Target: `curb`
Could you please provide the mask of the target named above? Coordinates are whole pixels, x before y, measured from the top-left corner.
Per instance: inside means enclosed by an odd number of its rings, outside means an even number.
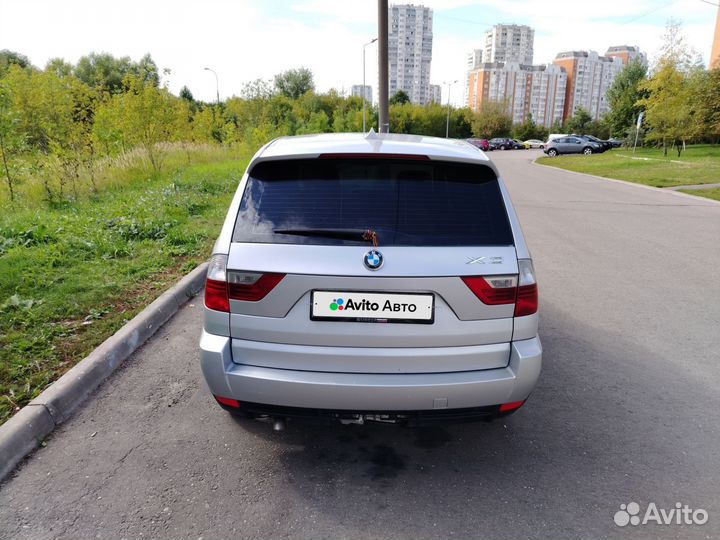
[[[644,189],[656,192],[672,194],[681,197],[690,198],[695,201],[705,202],[715,204],[720,204],[720,201],[704,197],[681,192],[668,188],[660,188],[618,179],[604,177],[596,175],[564,169],[550,165],[542,164],[536,162],[537,158],[530,163],[536,166],[544,167],[565,172],[572,174],[585,176],[610,182],[619,183],[625,185],[633,186]],[[705,205],[697,205],[701,206]]]
[[[4,479],[24,457],[38,447],[44,438],[71,416],[74,410],[128,357],[136,350],[164,324],[191,298],[203,289],[208,263],[203,263],[181,279],[60,378],[0,427],[0,482]]]

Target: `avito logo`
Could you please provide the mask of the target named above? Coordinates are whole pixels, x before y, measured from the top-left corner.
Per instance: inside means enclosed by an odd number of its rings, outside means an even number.
[[[620,505],[620,510],[615,513],[613,517],[616,524],[621,527],[629,525],[635,526],[653,523],[660,525],[703,525],[708,522],[709,517],[708,512],[703,509],[692,509],[688,505],[677,502],[674,508],[667,510],[663,508],[659,508],[653,501],[649,503],[643,516],[641,513],[641,508],[639,504],[635,502]]]
[[[417,309],[417,305],[413,303],[400,303],[387,300],[381,305],[377,302],[368,301],[367,299],[355,300],[348,298],[347,301],[342,298],[336,298],[331,302],[329,306],[332,311],[340,310],[351,311],[371,311],[375,312],[379,311],[386,312],[405,312],[414,313]]]

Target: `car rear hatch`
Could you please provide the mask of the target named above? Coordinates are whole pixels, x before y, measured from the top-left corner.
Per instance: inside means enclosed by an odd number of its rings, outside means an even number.
[[[518,272],[518,263],[505,205],[495,172],[489,166],[372,155],[259,162],[250,172],[240,206],[227,261],[234,362],[285,369],[367,373],[421,373],[491,369],[506,366],[509,360]]]

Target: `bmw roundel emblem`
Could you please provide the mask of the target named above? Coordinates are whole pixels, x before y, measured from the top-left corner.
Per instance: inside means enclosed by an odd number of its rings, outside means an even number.
[[[383,255],[379,251],[375,250],[370,250],[365,254],[364,259],[364,263],[367,268],[371,270],[378,270],[382,266],[383,262]]]

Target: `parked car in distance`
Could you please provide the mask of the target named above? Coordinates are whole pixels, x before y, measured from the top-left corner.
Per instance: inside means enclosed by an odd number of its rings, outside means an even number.
[[[532,261],[514,208],[496,168],[486,155],[465,144],[438,138],[370,132],[310,135],[278,138],[256,152],[240,182],[211,257],[206,280],[203,329],[199,347],[202,372],[217,403],[231,413],[272,421],[276,430],[282,429],[287,418],[313,418],[360,424],[369,421],[396,423],[477,418],[492,419],[512,413],[524,404],[536,384],[541,369],[542,349],[538,333],[538,292]]]
[[[530,145],[526,145],[525,143],[515,139],[512,139],[514,149],[528,149]]]
[[[567,136],[554,139],[545,144],[544,153],[551,157],[561,154],[583,154],[588,155],[601,152],[603,148],[597,143],[593,142],[581,137],[573,136]]]
[[[530,148],[537,148],[541,149],[544,148],[545,143],[543,141],[535,139],[525,140],[524,143],[525,145]]]
[[[490,151],[491,149],[488,139],[467,138],[466,141],[480,149],[484,151]]]
[[[618,148],[624,145],[626,141],[623,139],[616,138],[613,138],[609,139],[610,144],[611,143],[613,148]]]
[[[494,138],[489,140],[490,150],[505,150],[514,149],[515,145],[512,139],[508,138]]]
[[[582,135],[584,138],[593,142],[600,144],[603,152],[607,150],[612,149],[612,143],[608,140],[603,140],[591,135]]]

